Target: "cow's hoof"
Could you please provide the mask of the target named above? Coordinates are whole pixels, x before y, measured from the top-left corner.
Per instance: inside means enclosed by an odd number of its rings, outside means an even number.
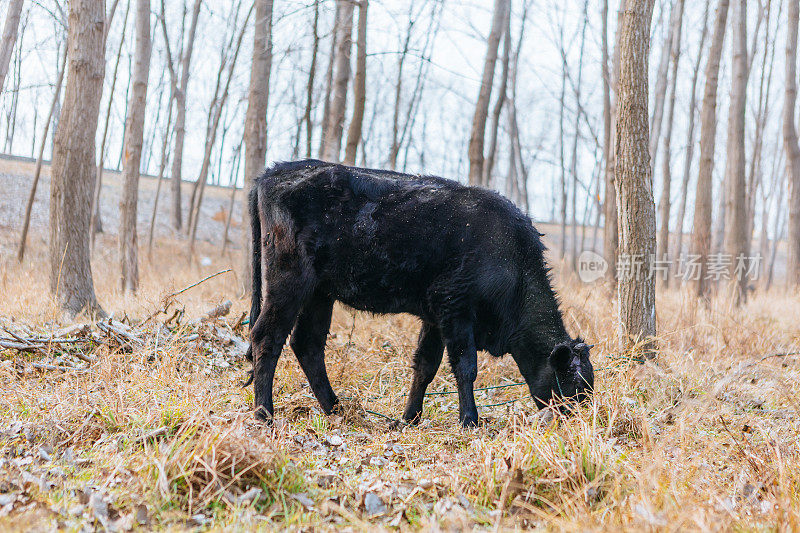
[[[255,419],[258,421],[263,423],[268,426],[272,426],[274,419],[273,415],[268,412],[264,407],[258,407],[255,412]]]
[[[421,411],[416,413],[405,413],[402,419],[395,422],[400,422],[405,425],[419,425],[422,420],[422,415]]]
[[[479,419],[477,415],[471,416],[472,415],[467,415],[460,420],[462,427],[467,428],[474,428],[479,426]]]

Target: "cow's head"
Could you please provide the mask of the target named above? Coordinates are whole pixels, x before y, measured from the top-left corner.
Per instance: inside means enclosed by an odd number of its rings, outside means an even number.
[[[545,362],[541,362],[532,372],[523,372],[532,396],[539,407],[546,407],[552,399],[564,407],[568,407],[568,401],[584,401],[590,398],[594,385],[594,377],[593,368],[589,354],[590,346],[580,339],[576,339],[556,344]]]

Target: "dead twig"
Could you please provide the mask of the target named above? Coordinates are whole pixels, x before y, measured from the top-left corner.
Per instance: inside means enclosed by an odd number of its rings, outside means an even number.
[[[204,282],[222,274],[233,271],[230,269],[225,269],[220,271],[206,277],[178,291],[174,292],[170,294],[165,297],[165,301],[170,299],[187,291],[203,283]]]
[[[26,352],[35,352],[41,350],[42,348],[41,346],[35,345],[4,339],[0,339],[0,348],[9,349]]]

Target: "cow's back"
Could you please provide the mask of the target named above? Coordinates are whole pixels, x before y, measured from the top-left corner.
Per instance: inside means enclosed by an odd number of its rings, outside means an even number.
[[[462,185],[442,178],[349,167],[310,160],[276,165],[258,179],[260,211],[272,214],[271,224],[291,233],[295,243],[312,267],[320,288],[336,299],[355,308],[380,313],[408,312],[426,318],[436,314],[442,305],[457,304],[480,309],[486,324],[493,322],[493,315],[512,312],[521,291],[522,272],[531,261],[530,254],[541,256],[541,245],[529,219],[507,200],[492,191]],[[509,317],[496,316],[498,324],[491,330],[504,330]]]

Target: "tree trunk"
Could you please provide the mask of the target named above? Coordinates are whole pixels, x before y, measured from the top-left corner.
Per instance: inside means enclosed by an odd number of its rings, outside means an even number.
[[[343,15],[337,3],[334,18],[334,24],[331,33],[331,39],[328,64],[326,72],[325,87],[325,92],[323,102],[323,114],[321,128],[321,135],[318,153],[319,158],[323,157],[327,135],[329,130],[332,96],[334,88],[334,72],[336,61],[336,53],[341,24],[340,17]]]
[[[508,101],[506,105],[506,113],[509,125],[509,173],[506,188],[508,198],[516,198],[516,202],[527,215],[529,211],[529,205],[527,184],[528,178],[527,170],[524,164],[521,152],[522,151],[517,118],[516,100],[520,53],[524,39],[526,22],[530,3],[526,2],[521,16],[519,33],[511,62],[509,76],[510,76]],[[511,37],[510,26],[507,30],[508,34],[507,39]]]
[[[602,151],[604,174],[604,182],[607,178],[611,149],[611,76],[609,64],[608,35],[608,22],[609,4],[608,0],[603,0],[601,7],[601,69],[603,85],[603,153]],[[610,188],[608,181],[605,182],[606,196],[605,204],[607,203],[614,193],[612,189],[613,181]],[[611,222],[606,219],[606,227]]]
[[[786,229],[785,225],[786,221],[786,216],[785,214],[787,210],[783,208],[783,203],[779,198],[778,205],[778,212],[775,218],[775,223],[773,229],[775,237],[773,240],[772,246],[768,263],[768,271],[765,290],[769,290],[773,281],[774,269],[778,246],[781,241],[786,235]]]
[[[676,24],[674,31],[671,54],[672,60],[671,85],[669,89],[670,98],[667,105],[666,128],[664,134],[664,151],[661,201],[660,206],[660,224],[657,242],[657,254],[659,258],[668,259],[669,251],[669,228],[671,204],[671,145],[678,72],[681,50],[681,39],[684,4],[684,0],[676,0],[677,4],[673,7],[677,10]],[[666,285],[668,284],[669,276],[665,276],[664,280]]]
[[[38,184],[40,178],[44,151],[55,108],[60,96],[66,64],[67,54],[66,47],[62,53],[61,63],[58,74],[54,93],[45,123],[44,131],[43,131],[30,192],[27,202],[23,222],[19,246],[17,253],[17,258],[20,263],[23,261],[26,247],[27,235],[29,230],[32,207],[34,202]]]
[[[786,77],[785,100],[783,114],[783,132],[789,188],[789,213],[788,236],[787,278],[788,285],[795,288],[800,284],[800,149],[795,121],[797,90],[797,52],[798,20],[800,16],[800,8],[798,0],[789,0],[788,17],[788,32],[786,50]]]
[[[573,142],[571,158],[572,191],[571,198],[572,227],[571,242],[571,265],[574,270],[577,260],[578,250],[577,237],[578,233],[577,220],[577,193],[579,181],[578,174],[578,142],[580,135],[580,129],[582,85],[586,30],[588,23],[588,0],[585,0],[584,4],[580,46],[578,60],[578,69],[577,82],[574,88],[576,107]],[[564,63],[566,66],[566,58],[564,58]]]
[[[244,141],[245,148],[244,161],[244,193],[242,203],[242,213],[243,221],[247,219],[249,211],[247,202],[253,179],[263,170],[266,162],[267,114],[272,56],[272,24],[273,0],[257,0],[254,27],[254,41],[251,65],[251,75],[245,124]],[[242,281],[244,291],[248,293],[252,284],[251,271],[252,237],[244,226],[242,236],[243,251],[242,260]]]
[[[605,168],[604,231],[603,235],[604,247],[603,254],[608,267],[606,274],[607,281],[611,284],[616,283],[616,279],[618,244],[618,221],[615,178],[616,173],[615,138],[612,134],[616,129],[616,108],[618,97],[619,61],[619,32],[617,32],[613,57],[609,91],[613,96],[613,104],[610,95],[603,105],[608,107],[608,113],[604,114],[605,142],[604,151],[606,164]],[[608,78],[607,27],[607,12],[603,18],[604,34],[605,63]],[[617,28],[621,27],[623,14],[626,7],[626,0],[621,0],[617,18]],[[607,9],[607,0],[603,3]]]
[[[488,187],[492,187],[492,174],[494,167],[496,155],[500,116],[507,98],[507,92],[511,46],[511,10],[509,9],[506,14],[505,28],[503,39],[503,52],[501,82],[498,96],[493,110],[491,127],[490,128],[490,142],[488,155],[484,163],[483,176],[482,180]]]
[[[236,176],[238,176],[240,168],[242,143],[240,143],[235,150],[234,160],[232,165],[234,169],[233,174],[234,178],[230,181],[231,193],[227,218],[222,242],[223,242],[221,253],[224,255],[227,249],[229,238],[229,232],[234,211],[237,188],[236,183]],[[247,216],[244,212],[243,214],[243,219]],[[245,227],[242,231],[246,231]]]
[[[708,283],[705,279],[708,267],[708,258],[712,241],[711,229],[712,213],[712,182],[714,162],[716,131],[716,111],[720,61],[725,37],[729,0],[719,0],[712,39],[706,68],[704,96],[701,114],[701,130],[699,171],[697,180],[693,224],[694,228],[691,244],[691,252],[698,260],[701,267],[692,280],[695,294],[700,298],[708,293]]]
[[[172,205],[173,225],[176,230],[180,230],[182,226],[181,188],[182,178],[182,167],[186,120],[186,103],[190,69],[199,14],[203,0],[195,0],[186,46],[181,61],[181,75],[180,86],[175,95],[176,113],[175,132],[171,177]]]
[[[756,32],[757,33],[762,19],[766,19],[763,49],[763,66],[760,73],[758,104],[754,137],[752,155],[749,166],[747,182],[747,222],[748,250],[747,255],[751,257],[753,235],[755,228],[755,213],[758,190],[763,188],[763,136],[770,110],[772,76],[774,63],[775,46],[770,50],[771,1],[768,0],[766,6],[761,6]],[[757,41],[754,33],[753,46],[748,63],[748,71],[750,71],[756,52],[755,48]],[[766,16],[760,16],[766,10]]]
[[[403,48],[398,57],[398,63],[397,80],[394,89],[394,107],[392,125],[392,140],[388,161],[388,165],[393,171],[396,167],[400,147],[400,129],[399,121],[402,98],[403,72],[406,58],[409,50],[413,27],[416,20],[413,13],[413,3],[409,3],[409,11],[408,16],[409,22],[405,36]]]
[[[125,39],[125,31],[130,9],[130,0],[127,3],[122,26],[122,33],[119,44],[109,92],[109,97],[105,115],[103,133],[102,133],[93,194],[92,207],[92,217],[90,225],[90,240],[92,249],[94,249],[95,238],[97,233],[103,232],[100,204],[105,157],[107,141],[116,84],[118,71],[121,59],[123,46]],[[107,17],[107,26],[104,35],[104,50],[107,43],[107,37],[112,16]]]
[[[667,0],[663,6],[671,4],[669,28],[661,52],[661,56],[657,76],[654,95],[653,110],[651,120],[651,134],[649,143],[649,147],[651,155],[651,164],[654,166],[657,160],[658,146],[662,128],[664,105],[667,88],[669,60],[673,46],[672,44],[679,25],[679,12],[680,10],[676,4],[676,0]]]
[[[333,88],[328,117],[326,121],[326,128],[323,134],[322,159],[334,162],[340,162],[340,157],[349,83],[351,70],[350,65],[350,59],[352,48],[352,33],[354,5],[352,0],[337,0],[337,26],[335,65],[335,74],[333,80]]]
[[[206,174],[209,168],[203,168],[205,161],[205,152],[210,150],[209,143],[211,136],[211,125],[214,119],[219,100],[221,87],[223,83],[223,77],[228,59],[227,55],[234,39],[235,32],[231,37],[231,41],[227,42],[227,48],[222,51],[218,68],[212,99],[208,107],[206,126],[206,136],[203,163],[201,165],[200,175]],[[193,219],[197,198],[197,194],[202,182],[199,177],[192,182],[191,193],[188,204],[188,212],[186,228],[186,235],[189,236],[192,232]],[[239,9],[234,12],[234,19],[238,19]],[[237,7],[240,8],[241,4]]]
[[[120,282],[123,291],[134,293],[138,290],[139,279],[138,270],[138,243],[137,220],[138,189],[142,152],[144,124],[151,52],[150,17],[150,0],[137,0],[135,61],[133,85],[128,110],[126,133],[124,140],[124,163],[122,176],[123,186],[120,208],[119,246],[121,275]]]
[[[319,34],[318,30],[319,16],[319,6],[320,0],[314,0],[313,40],[312,54],[306,91],[306,105],[304,115],[304,119],[306,127],[306,158],[312,158],[312,147],[313,127],[312,116],[314,87],[317,64],[317,58],[319,46]]]
[[[689,123],[687,129],[686,151],[680,193],[680,199],[677,216],[677,240],[675,248],[675,256],[679,258],[682,254],[688,187],[691,171],[695,145],[695,127],[697,107],[697,96],[696,92],[703,52],[708,32],[708,21],[709,7],[707,3],[704,10],[703,25],[697,56],[694,62],[689,110]]]
[[[13,142],[15,137],[17,122],[17,115],[19,108],[19,100],[22,77],[22,55],[24,48],[23,40],[27,23],[27,19],[19,32],[19,42],[14,56],[13,79],[13,87],[11,97],[10,109],[7,114],[6,140],[5,153],[13,154]],[[4,67],[0,63],[0,94],[2,94],[2,83],[5,76],[2,71],[8,71],[8,64]],[[4,51],[2,42],[0,43],[0,57]],[[9,48],[13,50],[13,43],[9,43]]]
[[[732,50],[733,54],[732,71],[732,82],[728,123],[727,155],[725,177],[726,197],[724,247],[725,253],[731,257],[732,262],[730,290],[735,303],[739,305],[746,297],[746,276],[733,270],[739,261],[745,261],[748,252],[746,190],[745,132],[746,92],[748,76],[746,19],[747,15],[746,0],[739,0],[734,2],[732,25]]]
[[[5,78],[7,75],[9,66],[17,36],[21,13],[23,5],[23,0],[10,0],[7,10],[2,37],[2,41],[0,41],[0,95],[2,92]]]
[[[560,257],[562,260],[566,257],[567,245],[567,235],[566,231],[567,215],[567,200],[565,149],[565,130],[564,125],[566,100],[566,89],[567,67],[563,52],[562,54],[562,62],[561,85],[559,103],[559,150],[560,172],[560,206]]]
[[[361,137],[366,95],[366,72],[367,20],[368,0],[359,0],[359,15],[357,39],[357,50],[356,71],[354,81],[354,104],[353,115],[349,126],[345,154],[345,164],[351,165],[355,164],[357,150]]]
[[[440,28],[440,17],[442,10],[443,2],[434,2],[429,17],[429,25],[425,32],[425,40],[421,50],[420,59],[414,86],[411,92],[410,99],[397,144],[398,149],[405,144],[403,170],[406,171],[408,160],[408,154],[412,144],[411,140],[423,93],[431,58],[432,48]],[[397,155],[395,152],[393,156],[396,164]],[[427,131],[423,128],[423,134]]]
[[[655,287],[651,272],[650,258],[655,252],[655,239],[656,225],[649,146],[648,101],[648,77],[649,31],[653,7],[652,0],[628,0],[620,29],[620,69],[616,132],[616,176],[619,223],[619,252],[621,260],[629,261],[632,268],[620,273],[618,285],[620,333],[620,346],[623,351],[630,351],[643,341],[645,356],[653,356],[652,340],[656,333]],[[641,270],[635,267],[641,261]]]
[[[95,172],[95,140],[105,67],[104,54],[104,0],[72,0],[69,5],[68,32],[68,54],[69,60],[64,102],[55,137],[51,174],[49,261],[50,265],[50,288],[61,308],[73,315],[85,310],[103,314],[97,302],[94,290],[90,260],[89,237],[90,211]]]
[[[481,83],[474,113],[468,151],[469,161],[469,185],[485,185],[482,178],[484,161],[484,140],[486,123],[491,95],[499,44],[506,18],[506,13],[510,8],[510,0],[495,0],[494,11],[490,33],[487,40],[487,47]]]
[[[159,201],[162,184],[168,160],[168,151],[172,122],[172,110],[174,99],[172,94],[170,94],[167,107],[167,123],[163,133],[161,152],[157,181],[157,185],[150,222],[148,238],[148,259],[152,259],[152,248]]]

